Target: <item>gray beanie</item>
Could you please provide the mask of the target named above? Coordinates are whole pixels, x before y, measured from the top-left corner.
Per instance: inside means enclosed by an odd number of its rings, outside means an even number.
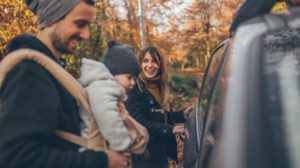
[[[81,0],[26,0],[26,3],[30,10],[37,15],[40,29],[44,28],[61,19],[71,11]]]
[[[124,74],[131,74],[136,76],[140,73],[140,68],[139,63],[135,55],[135,51],[133,47],[129,45],[125,44],[121,44],[115,41],[111,41],[108,43],[109,49],[105,54],[103,60],[103,62],[107,67],[113,75]]]

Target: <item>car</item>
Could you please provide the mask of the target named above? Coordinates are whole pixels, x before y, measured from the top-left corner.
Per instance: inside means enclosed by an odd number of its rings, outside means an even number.
[[[195,106],[195,111],[189,118],[186,124],[186,137],[184,141],[184,168],[191,168],[293,168],[300,167],[300,139],[298,135],[300,116],[300,8],[295,8],[287,14],[276,15],[268,14],[251,19],[239,27],[233,38],[228,38],[217,47],[212,55],[202,83],[198,101]]]

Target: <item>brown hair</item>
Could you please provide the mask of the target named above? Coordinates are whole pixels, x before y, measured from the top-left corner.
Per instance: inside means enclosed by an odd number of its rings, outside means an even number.
[[[158,81],[158,85],[160,92],[162,107],[165,111],[169,111],[170,109],[170,104],[169,106],[170,100],[170,95],[168,79],[168,72],[167,63],[158,48],[153,46],[150,46],[142,50],[139,56],[139,60],[140,64],[141,65],[144,58],[148,52],[155,62],[156,61],[159,66],[159,72],[158,74],[160,77]]]

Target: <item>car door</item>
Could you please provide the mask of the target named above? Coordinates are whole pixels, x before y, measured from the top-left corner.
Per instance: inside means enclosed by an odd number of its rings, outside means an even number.
[[[209,158],[206,167],[213,168],[293,168],[300,167],[300,137],[298,131],[300,127],[299,123],[300,119],[300,26],[300,9],[298,8],[291,11],[286,15],[267,15],[258,17],[251,20],[239,27],[233,41],[228,61],[229,62],[224,65],[230,67],[227,77],[227,90],[225,93],[224,105],[220,106],[223,115],[219,118],[213,148],[211,148]],[[213,93],[211,102],[214,102],[218,97],[217,91]],[[208,115],[215,109],[208,106],[209,110]],[[206,131],[203,136],[208,137],[206,132]]]
[[[215,82],[221,69],[222,62],[224,61],[224,56],[230,43],[231,39],[229,38],[219,44],[213,52],[211,57],[203,79],[198,100],[195,106],[195,112],[190,116],[185,125],[186,131],[188,135],[184,142],[184,168],[199,168],[199,156],[201,149],[201,144],[203,131],[207,110],[207,106],[209,103],[211,94],[213,90]]]

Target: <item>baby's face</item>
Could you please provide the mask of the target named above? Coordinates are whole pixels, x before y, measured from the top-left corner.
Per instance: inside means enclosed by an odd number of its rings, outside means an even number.
[[[117,81],[126,91],[127,92],[129,91],[134,87],[135,83],[136,76],[135,75],[127,74],[118,74],[120,75],[115,75]]]

